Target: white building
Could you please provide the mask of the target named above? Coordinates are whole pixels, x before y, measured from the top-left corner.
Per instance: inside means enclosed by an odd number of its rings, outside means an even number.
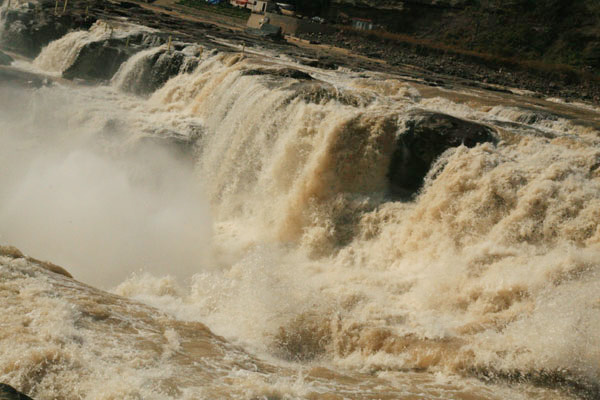
[[[257,13],[263,14],[267,11],[268,5],[271,2],[267,0],[230,0],[230,4],[235,7],[246,8],[250,9],[252,12]]]

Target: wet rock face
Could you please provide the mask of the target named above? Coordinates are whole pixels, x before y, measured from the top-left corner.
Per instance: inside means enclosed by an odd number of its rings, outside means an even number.
[[[13,9],[0,11],[0,21],[3,25],[3,33],[0,37],[0,47],[2,47],[31,58],[36,57],[40,52],[42,48],[51,42],[65,35],[69,30],[76,29],[87,29],[95,22],[95,18],[70,15],[55,16],[51,10],[30,3],[17,10]]]
[[[116,38],[92,42],[88,43],[82,47],[77,57],[71,66],[63,72],[63,77],[67,79],[82,79],[90,81],[96,81],[109,80],[117,71],[121,65],[125,61],[134,54],[141,50],[161,43],[161,39],[152,35],[144,34],[136,34],[125,38]]]
[[[187,73],[191,72],[198,66],[199,60],[196,56],[190,56],[184,51],[173,50],[175,51],[162,50],[144,59],[141,64],[126,80],[123,85],[122,89],[139,95],[146,95],[152,93],[161,87],[171,78],[181,73]]]
[[[1,51],[0,52],[0,65],[10,65],[13,61],[12,57],[9,56]]]
[[[73,64],[63,72],[63,77],[69,79],[78,78],[88,80],[106,80],[111,78],[118,69],[120,65],[130,57],[135,52],[130,49],[125,48],[125,45],[116,41],[108,40],[106,41],[89,43],[83,47]]]
[[[7,86],[23,88],[38,88],[49,84],[52,80],[47,78],[43,78],[36,74],[23,71],[9,67],[4,67],[0,66],[0,87]]]
[[[483,125],[467,121],[443,114],[420,110],[412,112],[403,132],[398,137],[388,173],[392,196],[402,198],[413,196],[421,187],[425,177],[433,163],[441,154],[450,148],[462,145],[473,147],[478,144],[487,142],[496,143],[497,139],[493,130]]]
[[[186,57],[182,52],[176,51],[174,52],[163,52],[162,54],[158,54],[150,60],[151,64],[151,68],[147,86],[149,93],[153,92],[159,88],[172,77],[177,75],[181,72],[189,72],[195,68],[198,64],[197,60],[193,61],[182,70],[186,62]]]
[[[33,400],[32,398],[18,391],[9,385],[0,382],[0,400]]]
[[[305,72],[296,69],[290,68],[271,69],[261,68],[257,68],[243,71],[242,74],[247,76],[268,75],[287,78],[291,78],[299,80],[313,80],[312,76]]]

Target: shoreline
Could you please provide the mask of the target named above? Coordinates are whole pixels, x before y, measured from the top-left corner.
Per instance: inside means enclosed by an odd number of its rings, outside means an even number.
[[[487,84],[492,91],[494,85],[531,92],[536,97],[559,97],[567,102],[582,101],[592,104],[600,104],[600,80],[584,76],[583,72],[577,73],[573,70],[561,70],[561,66],[547,65],[547,71],[541,71],[543,64],[527,69],[527,62],[520,63],[498,58],[496,62],[491,54],[469,54],[459,49],[443,49],[441,44],[438,49],[430,44],[420,44],[416,39],[414,43],[381,39],[368,40],[375,36],[366,31],[358,32],[348,29],[331,35],[315,34],[303,35],[302,39],[348,49],[354,53],[380,59],[392,68],[397,67],[415,67],[432,74],[467,80],[478,84]]]
[[[158,30],[162,36],[173,36],[173,40],[191,41],[214,48],[222,47],[218,42],[211,40],[210,36],[227,40],[242,47],[260,46],[296,58],[302,63],[324,69],[348,68],[359,72],[365,70],[395,75],[404,75],[421,80],[434,87],[472,87],[497,92],[513,93],[535,98],[559,98],[567,103],[575,101],[596,105],[600,103],[600,81],[583,81],[568,83],[532,72],[518,69],[488,60],[481,60],[462,54],[414,44],[390,41],[369,40],[368,33],[338,32],[330,35],[320,34],[302,35],[277,42],[255,37],[245,32],[240,24],[226,21],[214,13],[214,21],[210,12],[177,4],[177,0],[159,0],[151,4],[141,1],[105,2],[96,1],[90,4],[79,1],[70,2],[65,15],[51,16],[56,3],[46,0],[42,0],[39,7],[43,12],[37,14],[37,19],[50,18],[60,21],[70,30],[89,27],[97,19],[110,19],[125,18],[134,23]],[[48,42],[59,37],[48,37]]]

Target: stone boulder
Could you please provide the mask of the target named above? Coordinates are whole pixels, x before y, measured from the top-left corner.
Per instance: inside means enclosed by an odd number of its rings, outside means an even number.
[[[8,384],[0,383],[0,400],[33,400],[32,398],[18,391]]]
[[[14,61],[13,58],[9,56],[1,51],[0,52],[0,65],[9,65]]]
[[[404,131],[399,134],[389,168],[388,175],[392,197],[408,198],[417,193],[423,184],[425,177],[436,159],[448,149],[460,146],[474,147],[478,144],[487,142],[496,143],[497,138],[494,130],[486,126],[454,117],[444,114],[421,110],[415,110],[410,112],[404,126]]]

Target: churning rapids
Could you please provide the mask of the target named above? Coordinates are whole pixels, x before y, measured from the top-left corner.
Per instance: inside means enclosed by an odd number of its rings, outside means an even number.
[[[46,46],[33,62],[20,58],[2,70],[39,80],[36,88],[9,80],[0,82],[0,244],[0,380],[37,399],[542,399],[599,398],[600,379],[600,109],[499,92],[442,89],[383,73],[317,69],[265,49],[219,51],[192,44],[153,42],[151,29],[99,21],[88,30],[71,32]],[[146,46],[115,67],[116,73],[99,85],[76,83],[86,65],[86,47],[108,38]],[[75,279],[51,264],[30,258],[25,254],[63,266]]]

